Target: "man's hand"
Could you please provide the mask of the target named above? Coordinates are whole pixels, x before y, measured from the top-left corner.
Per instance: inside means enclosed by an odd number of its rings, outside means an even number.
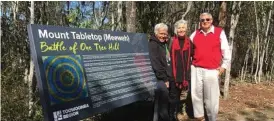
[[[169,81],[166,81],[165,84],[168,89],[169,87]]]
[[[225,68],[220,67],[216,69],[218,70],[219,73],[219,76],[223,74],[225,70]]]

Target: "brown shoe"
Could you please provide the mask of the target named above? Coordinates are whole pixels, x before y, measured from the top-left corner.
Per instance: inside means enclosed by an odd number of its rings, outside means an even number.
[[[194,121],[205,121],[205,118],[203,117],[199,117],[194,119],[196,120]]]

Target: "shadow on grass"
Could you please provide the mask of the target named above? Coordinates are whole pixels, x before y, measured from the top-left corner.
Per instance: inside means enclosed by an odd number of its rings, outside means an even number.
[[[243,109],[239,111],[230,113],[231,114],[227,114],[224,112],[220,112],[219,115],[219,121],[223,121],[227,120],[232,121],[274,121],[274,107],[266,106],[267,107],[262,107],[253,103],[247,102],[248,108]]]
[[[248,105],[249,108],[257,108],[260,107],[256,104],[249,102],[244,103],[247,105]]]
[[[269,111],[270,111],[270,110],[266,108],[267,109],[259,110],[260,111],[256,110],[245,110],[237,112],[239,113],[241,117],[247,121],[266,121],[271,118],[267,115],[267,113],[265,112]]]

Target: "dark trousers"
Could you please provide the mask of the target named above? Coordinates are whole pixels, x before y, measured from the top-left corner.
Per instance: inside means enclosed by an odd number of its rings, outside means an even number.
[[[170,120],[172,121],[176,121],[177,115],[178,112],[182,112],[182,103],[180,102],[180,98],[181,92],[182,90],[177,87],[176,86],[174,81],[170,82],[169,83],[169,94],[170,100],[169,98],[170,105],[169,110]]]
[[[158,81],[156,84],[157,87],[155,91],[155,107],[158,107],[153,109],[158,112],[157,113],[156,115],[159,115],[157,116],[158,120],[156,119],[153,120],[156,121],[154,120],[159,121],[170,121],[169,118],[168,109],[169,111],[169,93],[168,89],[163,81]]]
[[[177,117],[177,113],[182,113],[183,111],[183,104],[185,104],[186,105],[185,110],[189,118],[194,118],[193,109],[192,101],[191,99],[190,84],[188,89],[186,98],[183,100],[182,101],[180,100],[181,92],[185,90],[180,89],[177,87],[176,86],[175,82],[169,82],[169,99],[170,97],[169,102],[170,102],[169,109],[170,121],[176,121]]]

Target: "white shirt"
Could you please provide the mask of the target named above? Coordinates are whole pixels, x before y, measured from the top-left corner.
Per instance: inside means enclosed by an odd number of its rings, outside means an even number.
[[[230,49],[229,47],[227,38],[225,34],[224,30],[222,30],[220,36],[221,46],[222,58],[223,56],[222,61],[221,67],[227,69],[227,68],[231,61],[231,54]],[[202,30],[200,32],[204,33],[205,36],[209,33],[211,32],[214,33],[214,26],[211,26],[209,31],[207,33]],[[191,34],[190,39],[193,43],[193,39],[196,34],[196,31],[195,31]]]

